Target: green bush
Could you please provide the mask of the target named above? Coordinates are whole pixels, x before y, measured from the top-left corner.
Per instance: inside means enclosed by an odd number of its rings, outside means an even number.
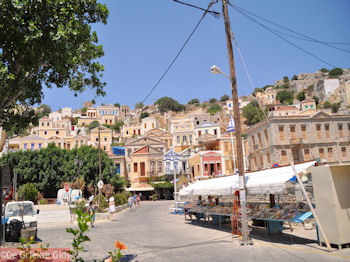
[[[23,185],[21,185],[18,189],[18,199],[21,200],[27,200],[31,201],[35,203],[37,201],[38,197],[38,191],[36,187],[31,183],[27,183]]]
[[[86,201],[81,201],[77,202],[75,207],[74,210],[75,214],[78,211],[83,213],[87,213],[87,207],[84,205],[86,205]]]
[[[152,195],[152,200],[155,201],[157,200],[157,195],[155,194]]]
[[[98,204],[99,200],[98,194],[97,194],[93,201],[96,205],[99,205],[99,210],[97,211],[101,212],[105,210],[104,209],[108,208],[109,204],[108,205],[108,201],[102,193],[100,196],[100,204],[99,202]]]
[[[131,193],[127,191],[123,191],[123,192],[115,194],[114,197],[116,206],[119,206],[127,203],[129,196],[130,198]]]

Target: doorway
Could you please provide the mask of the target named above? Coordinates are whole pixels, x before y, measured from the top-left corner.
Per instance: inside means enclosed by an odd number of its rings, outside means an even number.
[[[142,162],[140,164],[140,176],[145,176],[145,164],[146,163]]]

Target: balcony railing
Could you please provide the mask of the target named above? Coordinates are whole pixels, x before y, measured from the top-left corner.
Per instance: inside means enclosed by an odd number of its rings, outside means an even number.
[[[291,144],[302,144],[303,142],[303,141],[302,137],[295,137],[290,139]]]
[[[177,168],[176,172],[177,176],[179,174],[189,174],[190,170],[191,169],[187,168],[184,170],[183,169],[179,170]],[[173,175],[174,173],[174,169],[166,169],[165,172],[166,175]]]

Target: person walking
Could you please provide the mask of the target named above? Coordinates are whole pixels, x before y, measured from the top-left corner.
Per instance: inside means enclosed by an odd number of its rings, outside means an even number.
[[[114,199],[114,197],[110,197],[109,202],[109,219],[112,220],[113,220],[113,216],[116,210]]]
[[[139,208],[140,206],[141,199],[139,195],[137,197],[137,202]]]
[[[133,203],[136,208],[137,201],[137,198],[136,193],[134,193],[133,198]]]
[[[133,198],[131,195],[128,199],[129,208],[131,209],[132,207],[133,202]]]
[[[90,201],[88,206],[87,211],[89,215],[90,217],[91,215],[91,221],[90,219],[91,227],[94,227],[95,217],[95,207],[92,201]]]

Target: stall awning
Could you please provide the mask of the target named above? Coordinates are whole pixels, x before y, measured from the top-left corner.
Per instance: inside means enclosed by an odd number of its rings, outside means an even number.
[[[248,190],[248,194],[274,194],[283,193],[286,187],[286,183],[294,178],[294,173],[291,166],[285,166],[271,169],[248,173],[245,175],[246,179],[246,185]],[[235,191],[239,189],[239,179],[238,175],[210,179],[196,182],[180,190],[179,194],[180,196],[191,195],[201,195],[205,196],[210,195],[232,195]],[[295,165],[297,172],[299,173],[314,165],[316,161],[312,161]]]
[[[132,187],[127,188],[126,190],[129,191],[153,191],[154,189],[151,185],[147,184],[140,184],[136,185]]]

